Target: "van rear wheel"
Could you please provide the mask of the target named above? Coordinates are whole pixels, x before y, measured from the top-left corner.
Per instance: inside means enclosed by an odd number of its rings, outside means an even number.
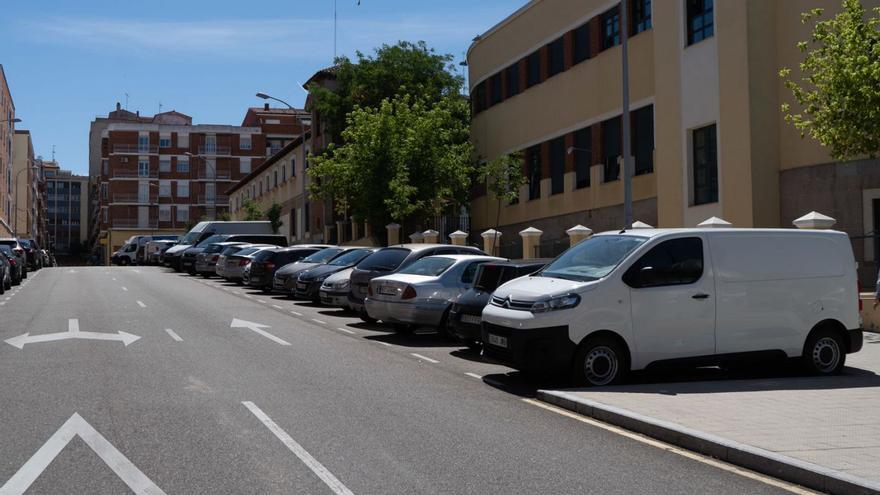
[[[629,369],[629,364],[625,349],[614,339],[600,336],[589,339],[579,347],[575,355],[572,366],[572,379],[577,385],[596,386],[603,386],[622,383]]]
[[[840,373],[845,364],[846,356],[846,347],[840,334],[832,329],[821,329],[811,333],[805,345],[801,360],[803,365],[810,374],[817,375],[834,375]]]

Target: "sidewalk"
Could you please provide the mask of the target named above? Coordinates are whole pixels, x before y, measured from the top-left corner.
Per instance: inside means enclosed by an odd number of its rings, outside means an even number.
[[[651,377],[639,377],[643,382],[625,386],[591,389],[538,391],[538,399],[739,465],[815,489],[836,493],[880,493],[880,333],[866,333],[863,351],[847,356],[847,367],[842,375],[835,377],[784,376],[782,372],[767,378],[743,379],[720,379],[708,381],[645,383]]]

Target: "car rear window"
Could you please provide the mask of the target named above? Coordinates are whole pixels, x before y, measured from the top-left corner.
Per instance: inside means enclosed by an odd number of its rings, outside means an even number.
[[[404,248],[388,248],[377,251],[369,256],[356,266],[357,268],[365,270],[388,271],[393,271],[404,261],[411,251]]]
[[[411,265],[403,269],[398,273],[426,276],[439,276],[452,266],[455,263],[455,259],[443,257],[426,257],[415,262]]]
[[[247,248],[243,249],[236,253],[233,253],[237,256],[246,256],[254,253],[264,248],[257,247],[255,248]]]
[[[224,250],[225,246],[217,244],[214,244],[207,246],[203,252],[207,254],[218,253]]]
[[[368,249],[353,249],[332,259],[328,264],[334,266],[351,266],[358,263],[371,253],[372,251]]]
[[[221,253],[221,255],[228,256],[235,254],[244,249],[246,249],[241,246],[229,246],[224,249]]]
[[[294,249],[292,250],[282,251],[278,253],[277,259],[281,262],[285,263],[289,263],[302,260],[304,258],[318,251],[318,249]]]
[[[279,252],[277,249],[267,248],[269,249],[264,249],[258,252],[254,256],[254,260],[259,261],[266,261],[270,259],[273,259],[275,255]]]
[[[2,240],[1,242],[0,240],[0,244],[5,245],[12,247],[14,247],[17,245],[17,241],[13,240]]]
[[[303,259],[304,262],[313,263],[326,263],[335,257],[340,253],[344,251],[344,248],[325,248]]]
[[[475,281],[474,286],[476,289],[490,292],[495,290],[501,284],[500,280],[505,267],[494,264],[485,264],[480,267],[480,269]]]

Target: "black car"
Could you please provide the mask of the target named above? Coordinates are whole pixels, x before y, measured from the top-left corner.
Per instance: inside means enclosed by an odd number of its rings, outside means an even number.
[[[0,253],[0,295],[4,294],[6,290],[10,289],[12,285],[11,278],[11,266],[8,259],[4,254]]]
[[[247,285],[261,289],[265,292],[271,292],[275,273],[279,269],[288,264],[297,262],[322,249],[315,247],[302,247],[294,246],[285,248],[273,248],[262,250],[255,254],[250,264],[247,282]]]
[[[19,285],[23,277],[23,267],[18,256],[16,256],[8,245],[0,244],[0,255],[6,260],[10,273],[11,285]]]
[[[33,271],[39,270],[43,264],[39,246],[34,239],[20,239],[19,241],[25,251],[27,266]]]
[[[531,259],[513,261],[484,263],[479,267],[474,280],[474,286],[461,294],[453,303],[448,320],[448,330],[457,339],[473,349],[481,348],[481,317],[483,308],[489,303],[493,291],[501,285],[513,279],[533,273],[544,267],[550,260]]]
[[[368,256],[375,252],[377,248],[366,248],[360,248],[352,249],[338,256],[325,264],[314,267],[299,273],[296,283],[294,295],[297,298],[311,300],[315,302],[320,302],[319,289],[326,278],[335,273],[355,266]]]
[[[21,275],[21,279],[27,279],[27,262],[26,249],[17,238],[0,238],[0,245],[5,245],[9,248],[13,256],[16,258],[19,269]]]
[[[208,245],[220,242],[241,242],[259,244],[268,244],[280,246],[287,246],[288,242],[286,236],[282,235],[268,234],[221,234],[211,236],[206,238],[193,247],[186,249],[181,257],[180,263],[181,271],[185,271],[192,275],[196,275],[196,271],[195,266],[197,255],[202,252]]]
[[[363,321],[374,324],[374,319],[368,316],[364,307],[364,301],[368,292],[369,283],[373,278],[394,273],[418,260],[427,256],[464,254],[479,255],[487,254],[475,247],[440,244],[401,244],[380,249],[369,256],[356,266],[352,273],[348,298],[349,306],[358,313]]]

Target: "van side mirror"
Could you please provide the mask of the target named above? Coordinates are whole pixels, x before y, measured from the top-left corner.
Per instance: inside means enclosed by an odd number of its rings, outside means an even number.
[[[642,288],[650,285],[655,277],[656,273],[653,266],[645,266],[641,267],[633,266],[622,277],[623,281],[632,288]]]

